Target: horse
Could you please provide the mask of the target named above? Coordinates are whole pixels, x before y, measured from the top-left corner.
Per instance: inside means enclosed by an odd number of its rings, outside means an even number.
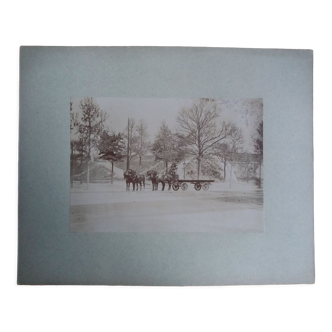
[[[158,186],[159,178],[156,171],[149,170],[151,171],[148,171],[146,175],[147,175],[147,178],[151,181],[152,185],[152,191],[158,190]]]
[[[135,190],[135,184],[136,186],[136,191],[138,191],[138,184],[140,187],[140,192],[142,189],[142,184],[145,190],[145,176],[143,175],[136,174],[134,178],[133,179],[133,190]]]
[[[133,192],[135,189],[135,181],[134,183],[136,176],[136,172],[130,169],[124,172],[124,178],[126,181],[126,191],[130,191],[130,183],[134,184],[133,185]]]
[[[168,191],[169,189],[170,191],[173,178],[173,176],[169,174],[164,175],[161,177],[158,176],[156,171],[151,171],[151,170],[147,172],[147,177],[151,180],[152,184],[152,190],[154,191],[158,190],[158,184],[161,183],[162,185],[162,189],[160,190],[164,191],[165,185],[167,182],[169,186]]]
[[[145,177],[146,176],[137,174],[134,170],[128,169],[130,170],[125,171],[124,174],[124,178],[126,181],[126,191],[130,191],[130,183],[132,183],[133,187],[133,191],[135,191],[135,185],[136,187],[136,191],[138,191],[138,185],[140,186],[140,190],[142,190],[142,184],[145,190]]]
[[[165,175],[162,175],[161,180],[162,186],[163,184],[162,190],[164,190],[166,182],[169,186],[168,190],[172,189],[171,188],[172,183],[176,174],[177,169],[177,165],[174,163],[172,163],[171,166],[168,171]]]

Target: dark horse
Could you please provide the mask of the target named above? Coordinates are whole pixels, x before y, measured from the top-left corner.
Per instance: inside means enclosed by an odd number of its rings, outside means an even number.
[[[158,184],[161,183],[162,185],[162,190],[164,190],[165,184],[165,182],[158,176],[156,171],[151,170],[147,172],[147,176],[150,181],[151,181],[152,185],[152,189],[153,191],[158,190]]]
[[[165,183],[168,183],[169,187],[168,190],[172,189],[171,188],[172,183],[174,180],[176,173],[177,167],[175,163],[172,163],[171,167],[170,168],[166,174],[162,176],[162,179],[164,182],[162,190],[164,190]]]
[[[158,176],[156,171],[152,170],[148,171],[147,173],[147,177],[151,180],[152,184],[152,189],[153,191],[158,190],[158,184],[161,183],[162,185],[162,191],[164,191],[165,186],[166,182],[169,186],[168,190],[172,189],[171,188],[172,182],[173,181],[176,169],[177,169],[176,164],[173,163],[170,169],[166,175],[162,175],[161,177]]]
[[[138,191],[138,184],[140,187],[140,192],[142,189],[142,184],[144,189],[145,189],[145,176],[143,175],[136,174],[133,180],[133,187],[135,183],[136,186],[136,191]],[[133,189],[134,191],[135,189],[135,188]]]
[[[140,189],[141,191],[142,187],[143,184],[145,190],[145,176],[143,175],[139,175],[134,171],[130,169],[124,172],[124,178],[126,181],[126,191],[130,191],[130,183],[132,183],[133,187],[133,191],[135,191],[135,185],[136,187],[136,191],[138,191],[138,185],[140,185]]]

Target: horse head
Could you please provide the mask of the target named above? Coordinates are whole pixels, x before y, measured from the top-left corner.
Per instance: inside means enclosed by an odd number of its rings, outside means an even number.
[[[131,179],[135,177],[136,176],[136,172],[130,169],[128,171],[127,169],[124,173],[124,179]]]
[[[151,170],[147,172],[147,177],[151,180],[156,178],[157,176],[157,172],[153,170]]]

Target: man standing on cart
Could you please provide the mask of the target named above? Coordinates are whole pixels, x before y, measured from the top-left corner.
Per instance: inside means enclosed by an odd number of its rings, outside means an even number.
[[[178,168],[176,164],[177,163],[172,163],[170,168],[168,172],[168,174],[173,175],[171,176],[175,176],[176,174],[176,172]]]

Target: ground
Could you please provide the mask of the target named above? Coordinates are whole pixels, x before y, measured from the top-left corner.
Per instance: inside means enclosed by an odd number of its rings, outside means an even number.
[[[146,185],[146,190],[125,192],[125,181],[115,181],[114,184],[89,184],[89,190],[86,189],[86,184],[80,185],[75,183],[71,191],[71,219],[70,224],[72,232],[204,232],[227,231],[262,232],[264,228],[263,217],[263,191],[252,184],[242,183],[232,183],[232,188],[229,188],[229,183],[215,183],[211,185],[208,191],[195,191],[191,183],[187,191],[172,191],[164,190],[152,191],[150,181]]]

